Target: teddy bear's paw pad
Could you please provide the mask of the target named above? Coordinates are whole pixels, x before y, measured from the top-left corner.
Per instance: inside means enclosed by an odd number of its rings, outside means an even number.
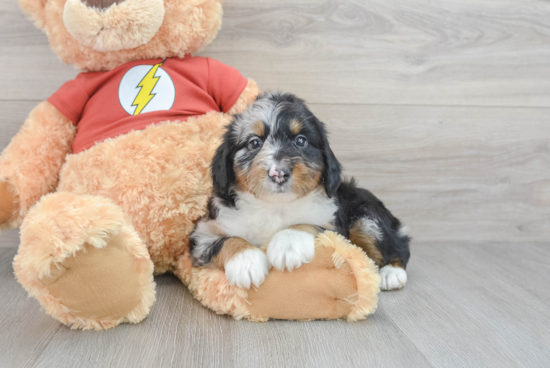
[[[52,296],[79,318],[104,319],[120,319],[136,308],[141,303],[141,297],[138,271],[130,254],[124,244],[120,236],[116,236],[108,242],[107,246],[99,249],[90,245],[86,245],[84,250],[76,252],[74,256],[69,257],[61,264],[52,267],[53,271],[49,277],[44,277],[42,281]]]
[[[317,319],[335,319],[347,316],[355,305],[358,291],[356,279],[348,263],[346,261],[337,268],[332,260],[333,248],[318,246],[315,250],[315,257],[312,262],[305,264],[291,272],[278,270],[273,268],[263,284],[259,288],[248,290],[247,300],[250,304],[249,310],[253,320],[280,319],[302,320]]]
[[[407,281],[407,275],[406,271],[402,268],[396,267],[390,265],[386,265],[380,269],[380,274],[381,280],[380,289],[385,291],[392,290],[396,290],[400,289],[404,287]]]
[[[257,287],[264,282],[265,278],[269,271],[266,257],[264,252],[259,249],[255,248],[253,249],[248,249],[238,254],[226,263],[225,268],[226,277],[230,284],[249,289],[252,284]]]
[[[290,229],[285,229],[275,234],[271,240],[267,248],[267,259],[272,266],[281,271],[286,269],[290,271],[301,266],[302,264],[311,262],[314,258],[315,254],[315,236],[310,233],[302,231]]]

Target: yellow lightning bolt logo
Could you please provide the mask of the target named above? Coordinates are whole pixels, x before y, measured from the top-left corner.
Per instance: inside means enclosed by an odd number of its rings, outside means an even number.
[[[132,115],[139,115],[142,111],[153,98],[157,94],[153,94],[152,92],[158,81],[161,77],[154,77],[158,69],[164,62],[157,64],[153,66],[140,82],[137,86],[141,88],[138,94],[131,105],[137,107]]]

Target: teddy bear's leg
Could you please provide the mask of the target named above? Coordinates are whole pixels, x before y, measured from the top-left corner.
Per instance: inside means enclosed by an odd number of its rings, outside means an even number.
[[[63,323],[75,328],[88,329],[109,329],[123,322],[138,323],[146,317],[155,299],[155,285],[153,279],[153,265],[146,247],[118,205],[106,198],[87,195],[77,195],[67,192],[58,192],[46,196],[28,213],[21,227],[21,244],[17,255],[14,260],[14,268],[17,278],[31,296],[36,297],[48,313]]]

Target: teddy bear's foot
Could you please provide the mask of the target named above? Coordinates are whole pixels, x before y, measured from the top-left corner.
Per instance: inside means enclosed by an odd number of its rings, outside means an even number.
[[[64,191],[45,196],[28,214],[21,228],[21,245],[14,261],[14,267],[17,278],[31,296],[36,297],[49,314],[73,328],[90,329],[108,329],[124,322],[137,323],[144,319],[154,302],[155,286],[153,279],[153,265],[145,246],[133,228],[126,220],[120,207],[108,199],[94,196],[78,196]]]
[[[351,322],[364,319],[375,311],[377,305],[380,281],[377,268],[373,261],[359,248],[340,235],[328,231],[316,237],[315,248],[315,257],[311,262],[291,271],[282,271],[272,268],[265,280],[259,287],[247,289],[230,285],[222,270],[211,268],[193,269],[189,284],[190,289],[199,301],[220,314],[229,314],[238,319],[246,318],[253,321],[266,321],[270,319],[306,320],[315,319],[346,319]],[[187,258],[182,258],[179,269],[184,270],[191,264]],[[190,278],[180,271],[179,276],[185,282]]]

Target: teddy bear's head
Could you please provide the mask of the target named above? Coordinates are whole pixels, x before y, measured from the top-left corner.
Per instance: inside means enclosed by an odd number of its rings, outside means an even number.
[[[108,70],[133,60],[179,56],[196,53],[213,40],[221,24],[222,13],[221,0],[19,0],[21,8],[31,16],[38,28],[44,30],[49,39],[51,47],[64,63],[75,65],[79,69],[91,71]]]

